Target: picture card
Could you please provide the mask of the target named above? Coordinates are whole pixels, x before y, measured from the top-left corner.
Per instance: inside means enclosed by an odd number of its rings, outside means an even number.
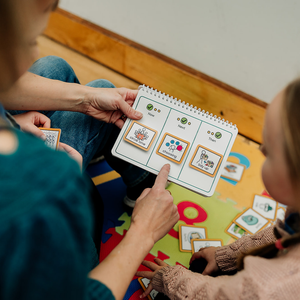
[[[248,209],[239,215],[238,216],[234,221],[236,224],[248,232],[252,234],[254,234],[262,229],[266,226],[269,221],[251,208],[248,208]]]
[[[226,229],[225,232],[232,236],[233,238],[237,238],[238,239],[246,235],[248,235],[248,233],[242,228],[236,224],[235,223],[231,223]]]
[[[141,285],[143,290],[145,291],[148,286],[150,282],[150,280],[149,279],[140,277],[139,279],[138,277],[138,280],[140,284]],[[154,300],[156,296],[158,293],[157,291],[153,289],[147,297],[150,300]]]
[[[157,154],[178,164],[181,164],[187,151],[190,144],[190,143],[186,141],[168,133],[165,133],[164,137],[162,139],[156,152]]]
[[[179,241],[180,251],[185,252],[192,252],[192,248],[191,243],[192,239],[206,239],[207,235],[205,227],[198,227],[190,225],[184,225],[180,224],[179,227]]]
[[[277,209],[276,218],[277,219],[279,219],[283,221],[285,220],[285,216],[286,210],[282,207],[281,207]]]
[[[191,160],[189,165],[190,167],[207,175],[212,177],[215,176],[215,175],[218,170],[223,158],[223,156],[203,146],[199,145],[198,145],[196,150]]]
[[[271,220],[275,220],[277,208],[277,202],[271,198],[258,195],[255,195],[252,206],[253,210],[254,210],[264,217]]]
[[[223,245],[221,240],[213,239],[192,239],[191,241],[192,253],[198,252],[201,248],[212,247],[220,247]]]
[[[232,180],[237,182],[241,180],[245,167],[244,165],[239,164],[230,162],[226,162],[225,166],[222,171],[221,176]]]
[[[149,150],[157,134],[157,131],[145,125],[138,123],[140,122],[133,121],[130,126],[125,135],[124,136],[124,140],[141,149],[145,151]]]
[[[59,149],[58,148],[59,141],[61,132],[61,129],[55,128],[46,128],[40,127],[42,128],[38,128],[45,134],[46,137],[45,144],[49,147],[55,150]]]

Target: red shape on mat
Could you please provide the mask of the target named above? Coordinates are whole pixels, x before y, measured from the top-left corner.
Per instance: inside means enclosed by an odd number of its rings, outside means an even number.
[[[272,198],[265,189],[262,193],[262,196],[266,196],[270,198]]]
[[[188,225],[194,225],[194,223],[199,223],[204,222],[207,218],[207,214],[205,210],[202,207],[195,203],[188,201],[185,201],[181,202],[177,205],[180,218],[179,217],[180,220],[185,222]],[[191,219],[185,216],[184,214],[184,210],[190,207],[194,208],[197,210],[198,214],[196,218]],[[176,231],[172,228],[169,232],[168,234],[177,239],[179,239],[179,235],[177,231]]]

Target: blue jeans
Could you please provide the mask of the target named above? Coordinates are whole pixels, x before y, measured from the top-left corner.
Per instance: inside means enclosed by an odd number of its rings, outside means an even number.
[[[78,151],[83,156],[83,169],[85,170],[89,162],[94,156],[103,155],[111,167],[120,174],[125,184],[129,187],[135,186],[147,177],[149,173],[141,169],[111,155],[111,150],[120,130],[115,125],[106,123],[95,119],[82,113],[66,111],[41,111],[51,119],[51,128],[61,128],[61,136],[60,141],[69,145]],[[54,56],[47,56],[36,61],[29,70],[30,72],[50,79],[59,80],[65,82],[80,84],[78,79],[72,68],[64,59]],[[98,88],[116,88],[113,84],[108,81],[103,79],[99,79],[88,83],[87,86]],[[25,111],[10,111],[11,114],[17,114]]]

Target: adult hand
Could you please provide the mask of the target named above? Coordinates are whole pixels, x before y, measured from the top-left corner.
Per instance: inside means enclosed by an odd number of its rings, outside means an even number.
[[[153,288],[151,281],[157,272],[162,268],[170,265],[161,260],[157,258],[153,258],[155,263],[148,261],[143,260],[142,265],[143,265],[150,269],[152,271],[137,271],[135,276],[147,278],[150,280],[150,282],[148,286],[141,296],[141,298],[143,298],[150,294]]]
[[[61,143],[60,141],[58,148],[60,151],[64,151],[73,159],[79,164],[81,170],[82,170],[82,166],[83,160],[82,155],[76,150],[70,146],[64,143]]]
[[[44,140],[47,138],[44,134],[38,127],[50,128],[51,124],[51,120],[46,116],[40,113],[35,111],[30,111],[32,112],[21,113],[23,114],[14,115],[14,118],[16,121],[20,126],[22,131],[28,132],[33,134],[38,137]]]
[[[124,116],[125,116],[131,119],[137,120],[142,118],[142,113],[135,110],[131,107],[137,95],[138,90],[132,90],[125,88],[104,88],[98,89],[94,88],[90,88],[88,92],[85,97],[84,104],[85,107],[83,111],[86,114],[92,116],[97,119],[108,123],[112,123],[121,128],[125,123]]]
[[[132,214],[131,227],[142,235],[146,235],[150,239],[153,244],[167,234],[179,219],[177,207],[173,202],[173,198],[171,194],[165,187],[170,169],[170,165],[166,164],[161,169],[152,188],[145,189],[137,200]]]
[[[207,248],[202,248],[197,252],[194,253],[190,260],[190,264],[196,259],[203,258],[207,261],[207,265],[206,267],[202,273],[204,275],[209,275],[219,270],[219,268],[216,262],[215,256],[216,250],[219,247],[205,247]]]

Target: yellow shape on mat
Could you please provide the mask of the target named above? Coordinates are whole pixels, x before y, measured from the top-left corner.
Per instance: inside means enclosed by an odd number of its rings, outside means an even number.
[[[111,171],[109,172],[108,172],[98,176],[92,178],[93,181],[96,186],[103,183],[113,180],[120,177],[120,175],[115,171]]]

